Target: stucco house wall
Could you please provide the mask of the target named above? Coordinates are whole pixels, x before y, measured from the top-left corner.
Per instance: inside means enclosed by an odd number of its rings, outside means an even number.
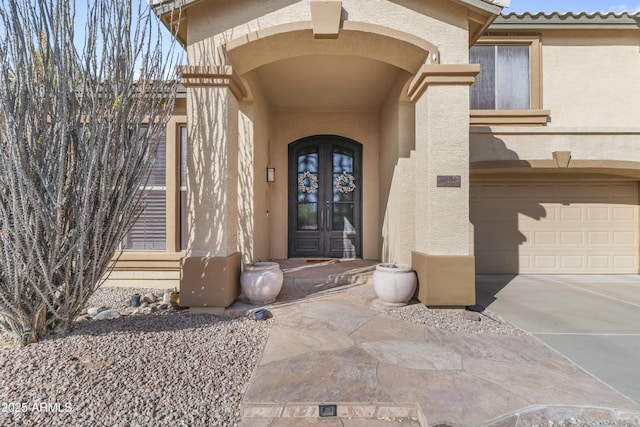
[[[640,97],[632,95],[640,93],[640,53],[638,49],[640,45],[640,33],[636,30],[584,30],[571,32],[555,30],[542,32],[543,54],[543,79],[545,107],[552,111],[553,119],[549,122],[548,127],[627,128],[639,125]]]
[[[519,126],[496,124],[470,127],[471,195],[472,244],[476,255],[476,268],[479,273],[598,273],[639,273],[640,223],[639,187],[640,175],[640,124],[638,120],[640,84],[639,22],[629,15],[575,14],[560,15],[556,13],[536,16],[528,14],[501,17],[486,31],[493,38],[506,34],[515,38],[524,34],[534,34],[540,43],[540,65],[541,110],[546,116],[545,122]]]
[[[350,138],[362,144],[362,258],[414,263],[422,279],[454,290],[469,285],[457,302],[473,302],[474,251],[481,272],[526,270],[539,261],[539,268],[569,268],[580,271],[638,272],[640,221],[640,124],[636,116],[640,108],[640,32],[637,19],[627,15],[552,14],[499,16],[486,28],[504,1],[430,0],[342,0],[333,34],[315,34],[319,21],[311,15],[312,0],[234,1],[213,0],[197,1],[185,0],[179,36],[189,54],[185,85],[188,89],[189,163],[189,243],[182,253],[173,244],[174,253],[148,267],[173,262],[171,281],[177,273],[174,265],[180,256],[223,260],[224,269],[240,269],[238,260],[287,258],[289,252],[288,145],[311,135],[327,134]],[[481,67],[469,64],[470,43],[511,43],[530,44],[531,110],[469,111],[469,88]],[[140,275],[135,267],[146,255],[129,255],[117,279]],[[572,253],[552,258],[566,236],[573,239]],[[568,212],[580,212],[584,222],[553,222]],[[601,252],[622,247],[626,249],[608,260]],[[537,238],[547,253],[528,252]],[[276,169],[275,182],[265,182],[267,167]],[[492,240],[507,240],[506,249],[491,247]],[[440,178],[460,180],[451,187],[440,185]],[[433,271],[463,273],[454,280],[450,274],[434,275]],[[589,223],[604,212],[611,220]],[[573,227],[571,237],[562,231],[565,224]],[[169,27],[172,19],[161,15]]]
[[[270,137],[272,125],[272,115],[265,98],[258,85],[250,85],[253,89],[251,93],[252,103],[241,103],[240,108],[241,112],[239,128],[241,139],[239,146],[240,159],[238,188],[243,197],[239,198],[238,208],[241,213],[238,226],[240,235],[239,240],[239,251],[245,255],[245,263],[255,259],[270,259],[270,235],[272,227],[270,211],[272,185],[265,180],[266,167],[272,167],[270,153]],[[253,76],[247,76],[248,81],[252,81]]]
[[[398,262],[409,260],[415,240],[415,214],[413,210],[406,207],[416,204],[410,184],[415,179],[414,160],[411,155],[415,155],[415,106],[403,96],[407,89],[405,82],[407,78],[400,75],[380,110],[380,139],[385,142],[380,145],[379,189],[380,197],[379,209],[382,227],[379,235],[381,239],[381,246],[380,259]]]
[[[367,39],[368,28],[358,26],[371,23],[376,31],[398,31],[437,46],[429,60],[454,64],[468,63],[469,11],[463,5],[444,0],[429,2],[407,0],[398,2],[378,1],[374,2],[342,1],[344,22],[354,23],[356,32],[343,34],[341,41],[316,42],[306,36],[296,37],[296,25],[308,33],[310,18],[310,1],[246,2],[198,2],[186,10],[188,26],[186,45],[190,65],[227,64],[226,53],[230,54],[232,64],[246,85],[248,97],[239,104],[240,134],[238,146],[242,171],[252,160],[255,185],[250,191],[239,185],[238,215],[239,247],[245,259],[279,258],[287,256],[287,214],[286,183],[283,179],[286,168],[286,145],[302,137],[320,133],[335,134],[352,138],[363,144],[364,165],[363,234],[363,257],[375,259],[383,258],[381,247],[393,241],[396,247],[391,250],[397,261],[410,262],[411,231],[405,233],[410,240],[394,238],[380,231],[383,217],[395,223],[396,229],[405,229],[406,212],[399,216],[388,215],[379,209],[379,200],[392,209],[402,210],[401,206],[414,205],[415,197],[388,203],[392,169],[399,162],[398,141],[384,139],[385,171],[378,170],[378,131],[397,125],[400,117],[392,117],[381,111],[381,105],[359,105],[354,112],[330,114],[307,108],[282,110],[270,100],[261,97],[261,66],[286,59],[287,51],[290,56],[318,54],[356,55],[366,59],[378,60],[386,56],[414,73],[426,57],[415,57],[416,53],[404,55],[397,45],[379,44]],[[405,71],[387,96],[387,108],[399,109],[398,100],[411,75]],[[278,171],[279,181],[265,185],[260,178],[266,166],[265,160]],[[238,53],[232,49],[256,38],[265,40],[253,51],[250,43]],[[403,114],[404,126],[415,127],[413,114]],[[404,142],[403,155],[408,157],[407,141],[416,133],[412,129]],[[290,35],[272,36],[283,28],[293,31]],[[252,122],[256,116],[263,116],[260,124]],[[246,176],[239,174],[238,180],[247,180]],[[243,130],[253,128],[250,136]],[[368,116],[366,124],[360,119]]]
[[[640,122],[637,115],[640,110],[640,97],[633,95],[640,93],[640,55],[638,50],[640,45],[640,30],[609,29],[605,26],[589,29],[573,29],[569,23],[562,29],[538,29],[532,24],[533,28],[528,27],[523,32],[538,31],[542,47],[542,107],[550,112],[545,126],[471,126],[471,162],[498,160],[551,160],[553,151],[570,151],[573,160],[599,160],[640,161]],[[489,32],[496,29],[489,27]]]
[[[255,32],[293,23],[310,22],[310,0],[280,0],[276,1],[244,0],[231,2],[219,1],[203,2],[188,9],[188,35],[186,47],[190,64],[225,64],[223,50],[218,47],[231,41],[236,40]],[[429,41],[439,47],[442,63],[463,64],[468,62],[468,13],[466,8],[447,0],[439,0],[426,2],[419,0],[404,0],[392,2],[381,0],[371,1],[343,0],[342,7],[349,21],[373,24],[404,32]],[[359,46],[361,56],[372,56],[377,47],[367,44]],[[295,39],[289,38],[288,43],[296,43]]]

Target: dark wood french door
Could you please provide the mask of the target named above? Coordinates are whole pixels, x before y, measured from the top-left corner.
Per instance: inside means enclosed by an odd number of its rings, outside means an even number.
[[[288,247],[289,257],[361,258],[362,188],[362,145],[347,138],[330,135],[319,135],[301,139],[289,145],[289,202],[289,240]]]

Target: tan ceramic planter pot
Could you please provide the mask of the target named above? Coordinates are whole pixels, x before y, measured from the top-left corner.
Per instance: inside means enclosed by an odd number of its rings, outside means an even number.
[[[373,277],[374,289],[378,297],[385,305],[394,306],[402,306],[407,304],[414,294],[417,284],[417,278],[415,273],[410,265],[402,264],[377,264]]]
[[[282,287],[283,281],[283,273],[278,263],[274,262],[259,262],[253,265],[246,265],[240,279],[243,293],[250,303],[258,305],[271,303],[275,301]]]

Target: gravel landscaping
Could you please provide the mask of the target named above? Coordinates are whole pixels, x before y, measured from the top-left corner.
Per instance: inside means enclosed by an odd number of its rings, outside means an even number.
[[[518,336],[527,335],[529,334],[506,321],[496,314],[480,306],[472,306],[469,310],[441,309],[431,309],[420,303],[416,303],[401,307],[386,310],[386,313],[397,318],[414,323],[427,325],[432,327],[463,334],[478,334],[501,335]]]
[[[193,314],[168,308],[150,314],[130,315],[108,320],[83,320],[66,336],[54,337],[20,349],[0,348],[0,424],[4,426],[69,426],[73,425],[146,426],[235,426],[239,420],[239,405],[255,365],[259,359],[268,334],[268,321],[257,321],[246,318],[232,319],[203,314]],[[112,307],[124,312],[131,293],[145,294],[151,290],[138,289],[104,288],[97,291],[88,305]]]

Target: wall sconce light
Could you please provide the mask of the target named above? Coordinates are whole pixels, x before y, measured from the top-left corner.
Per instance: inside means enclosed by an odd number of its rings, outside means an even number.
[[[271,167],[268,167],[266,170],[266,174],[267,182],[275,182],[275,168]]]

